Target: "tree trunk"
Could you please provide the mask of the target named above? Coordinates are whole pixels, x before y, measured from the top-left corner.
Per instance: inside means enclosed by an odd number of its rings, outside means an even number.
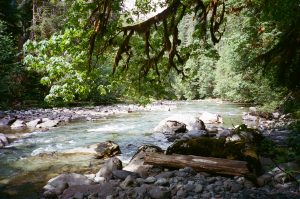
[[[247,167],[247,162],[243,161],[223,159],[219,158],[207,157],[196,156],[190,155],[179,155],[175,154],[171,155],[166,155],[159,153],[147,153],[145,157],[144,163],[146,164],[176,168],[190,167],[197,171],[202,171],[212,173],[229,175],[240,176],[244,176],[250,173]]]

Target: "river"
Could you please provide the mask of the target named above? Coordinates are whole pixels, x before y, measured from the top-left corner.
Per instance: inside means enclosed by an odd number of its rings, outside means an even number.
[[[87,172],[88,168],[93,164],[99,164],[89,162],[89,165],[85,164],[90,157],[75,158],[56,156],[53,159],[53,154],[60,153],[70,149],[81,147],[85,147],[103,141],[111,140],[115,142],[120,146],[122,153],[119,157],[126,163],[138,147],[144,144],[154,144],[166,149],[169,144],[164,138],[153,133],[153,129],[161,120],[175,114],[196,116],[204,112],[217,113],[222,116],[224,123],[219,125],[225,127],[230,127],[242,123],[242,113],[249,110],[242,105],[214,100],[205,100],[203,101],[178,102],[172,106],[171,110],[164,110],[137,112],[112,116],[95,121],[89,121],[73,123],[55,128],[45,132],[39,131],[32,132],[25,138],[17,140],[12,143],[5,149],[0,149],[0,198],[38,198],[38,189],[51,177],[61,172],[78,171]],[[46,159],[44,154],[51,154],[50,158],[46,155]]]

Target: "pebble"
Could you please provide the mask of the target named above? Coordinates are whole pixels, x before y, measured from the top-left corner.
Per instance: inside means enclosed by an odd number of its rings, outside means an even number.
[[[169,183],[167,179],[163,178],[160,178],[154,183],[161,186],[165,186],[169,185]]]
[[[197,184],[195,187],[195,192],[198,193],[202,192],[203,190],[203,186],[201,184]]]
[[[151,184],[156,182],[156,178],[152,176],[149,177],[147,177],[144,182],[144,183]]]

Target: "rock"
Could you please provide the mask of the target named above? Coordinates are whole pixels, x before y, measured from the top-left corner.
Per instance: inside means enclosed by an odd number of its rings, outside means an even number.
[[[119,145],[111,141],[105,141],[107,142],[103,142],[93,145],[92,145],[88,148],[91,148],[95,150],[96,152],[96,158],[105,158],[112,157],[116,155],[121,153]]]
[[[106,197],[114,194],[116,188],[114,184],[110,183],[102,183],[104,184],[86,185],[80,185],[74,186],[67,188],[59,198],[65,199],[70,198],[74,198],[77,193],[79,193],[83,194],[84,198],[89,195],[93,195],[98,196],[95,198],[106,198]]]
[[[159,178],[155,183],[156,185],[163,186],[168,186],[169,184],[168,180],[165,178]]]
[[[156,182],[156,178],[152,176],[148,177],[147,177],[144,182],[144,183],[151,184],[152,184]]]
[[[170,171],[164,171],[166,172],[162,172],[155,176],[157,179],[162,178],[170,178],[174,176],[174,172]]]
[[[189,139],[194,138],[203,137],[201,136],[206,136],[208,135],[207,131],[203,130],[192,130],[190,131],[183,135],[185,136],[182,137],[185,137]]]
[[[201,114],[200,119],[201,120],[205,123],[211,124],[216,123],[223,123],[223,121],[222,117],[218,114],[214,114],[206,112],[205,112]]]
[[[242,189],[242,185],[241,185],[237,183],[232,183],[231,188],[231,192],[235,192],[234,193],[238,192]]]
[[[176,194],[176,197],[181,198],[185,198],[187,196],[187,192],[185,190],[181,189],[179,189]]]
[[[124,189],[130,186],[133,186],[135,182],[135,178],[133,176],[129,175],[128,175],[124,181],[120,184],[120,188],[121,187]]]
[[[111,173],[115,170],[121,170],[122,168],[122,164],[121,160],[117,159],[119,158],[114,157],[112,158],[111,158],[106,162],[104,164],[98,172],[97,171],[96,177],[104,177],[106,180],[111,178],[113,174]]]
[[[195,187],[195,190],[193,190],[197,193],[201,193],[203,190],[203,186],[201,184],[197,184]]]
[[[256,121],[258,121],[258,117],[256,116],[250,115],[248,112],[246,115],[245,113],[242,117],[243,120],[252,121],[258,122]]]
[[[6,115],[3,111],[0,111],[0,119],[4,118]]]
[[[75,199],[83,199],[84,195],[84,194],[80,192],[76,192],[73,196],[72,198]]]
[[[287,173],[282,172],[274,176],[274,181],[278,183],[282,183],[282,184],[286,182],[289,176],[288,177]]]
[[[17,118],[8,116],[6,117],[1,119],[0,122],[0,127],[4,127],[9,126],[15,122],[17,120],[15,119]]]
[[[50,185],[54,187],[57,187],[64,183],[67,183],[68,186],[83,185],[89,185],[93,183],[91,180],[90,180],[85,176],[80,174],[72,173],[66,173],[58,176],[49,180],[48,183]]]
[[[147,192],[147,188],[146,187],[142,185],[141,187],[135,187],[134,190],[136,197],[136,199],[144,199]]]
[[[129,175],[133,177],[134,178],[138,178],[140,177],[138,173],[128,171],[124,170],[114,170],[112,173],[114,179],[118,179],[125,180]]]
[[[93,183],[91,180],[90,180],[85,176],[79,174],[73,173],[66,173],[58,176],[49,180],[46,186],[43,187],[44,191],[45,189],[44,196],[50,197],[48,196],[51,195],[58,195],[62,193],[67,187],[69,187],[77,185],[89,185]]]
[[[197,117],[192,116],[188,115],[173,115],[161,121],[154,129],[154,131],[159,132],[170,132],[165,129],[169,129],[168,125],[167,124],[168,121],[175,121],[182,124],[185,124],[188,131],[195,130],[205,130],[205,126],[203,122]]]
[[[36,128],[40,128],[45,129],[54,127],[58,126],[58,125],[60,122],[60,120],[51,120],[47,118],[48,119],[43,118],[42,121],[43,122],[37,125],[36,124]]]
[[[138,173],[141,177],[147,177],[149,174],[149,170],[154,167],[151,165],[144,165],[144,161],[145,153],[148,152],[163,152],[163,151],[160,147],[153,145],[144,145],[140,147],[139,148],[135,154],[130,161],[128,165],[123,168],[123,170],[134,172]]]
[[[153,187],[153,188],[149,190],[149,194],[151,198],[156,199],[167,199],[171,197],[171,193],[169,189],[164,187],[158,187],[157,186]]]
[[[173,121],[169,120],[165,123],[166,129],[165,127],[164,132],[171,133],[185,133],[187,131],[186,126],[185,124],[177,121]]]
[[[267,184],[272,181],[273,175],[269,174],[270,173],[266,173],[262,175],[257,178],[257,183],[259,186],[263,186]]]
[[[195,189],[195,185],[193,184],[187,183],[189,184],[184,185],[183,188],[187,191],[189,192],[194,190]]]
[[[36,119],[34,120],[33,120],[29,122],[26,123],[27,127],[30,128],[34,128],[43,121],[40,119]]]
[[[17,119],[11,126],[12,129],[19,129],[27,127],[26,126],[25,122],[22,120]]]
[[[232,135],[226,138],[226,142],[235,142],[242,141],[242,140],[241,136],[240,136],[236,134]]]
[[[0,148],[1,148],[9,144],[8,140],[6,136],[4,134],[0,133]]]
[[[276,112],[272,113],[273,118],[275,119],[279,119],[280,117],[280,113],[279,112]]]
[[[252,112],[256,112],[257,110],[257,108],[255,107],[249,107],[249,111]]]
[[[223,130],[217,133],[216,137],[219,138],[225,138],[231,135],[232,135],[233,132],[228,129],[224,129],[226,130]]]

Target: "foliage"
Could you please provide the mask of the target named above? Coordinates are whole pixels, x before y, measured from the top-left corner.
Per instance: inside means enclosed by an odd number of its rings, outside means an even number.
[[[135,2],[136,8],[131,11],[125,10],[121,1],[96,0],[87,2],[82,0],[53,1],[41,0],[42,4],[38,4],[40,10],[36,24],[32,24],[31,30],[35,33],[37,41],[31,40],[25,46],[26,55],[25,62],[31,70],[37,72],[43,76],[41,82],[49,88],[50,92],[46,98],[48,102],[62,101],[69,102],[86,100],[103,101],[105,97],[146,103],[152,99],[172,98],[175,96],[181,99],[194,99],[210,97],[220,97],[231,101],[250,102],[263,105],[262,109],[269,111],[283,106],[291,101],[284,98],[290,92],[296,93],[299,88],[299,82],[297,78],[299,71],[299,23],[299,7],[296,1],[276,0],[272,2],[268,1],[247,1],[233,0],[225,1],[225,10],[222,1],[191,1],[187,0],[157,1],[139,0]],[[152,18],[136,18],[157,10],[161,6],[165,7],[163,11]],[[220,35],[223,39],[214,46],[219,40]]]

